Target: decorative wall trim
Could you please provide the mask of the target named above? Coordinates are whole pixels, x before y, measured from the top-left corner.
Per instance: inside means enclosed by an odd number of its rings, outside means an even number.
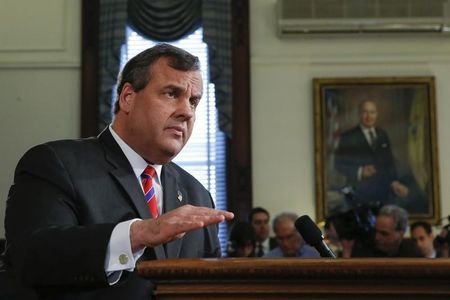
[[[79,47],[80,43],[81,5],[81,1],[61,0],[43,0],[38,2],[19,2],[9,1],[6,5],[7,10],[12,14],[15,14],[21,10],[35,10],[37,14],[35,18],[23,22],[23,17],[18,17],[17,21],[22,28],[13,28],[0,30],[0,36],[2,40],[0,44],[0,68],[38,68],[45,67],[56,68],[79,67],[81,64],[80,51]],[[0,24],[11,24],[11,17],[6,17],[6,20],[0,20]]]
[[[292,66],[296,64],[332,65],[344,65],[348,66],[349,64],[368,65],[375,64],[377,65],[385,63],[390,65],[394,64],[399,66],[404,64],[410,66],[416,64],[428,64],[431,62],[435,63],[450,62],[450,57],[448,54],[426,55],[408,55],[402,54],[385,56],[385,55],[377,57],[373,55],[369,56],[342,55],[340,57],[324,55],[317,55],[311,56],[307,55],[301,56],[291,56],[287,55],[273,56],[266,56],[262,55],[251,58],[251,63],[261,65],[280,65],[280,64]]]
[[[16,62],[10,63],[0,62],[0,69],[80,69],[81,65],[79,61],[74,61],[72,62],[66,61],[62,62],[28,62],[30,63],[24,62]]]

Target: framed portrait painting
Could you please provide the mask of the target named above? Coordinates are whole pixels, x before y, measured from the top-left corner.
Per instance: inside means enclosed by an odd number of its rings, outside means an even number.
[[[386,204],[395,204],[406,209],[410,215],[410,220],[421,219],[436,224],[440,217],[438,157],[436,127],[435,82],[434,77],[384,77],[382,78],[318,78],[313,80],[314,94],[315,159],[316,179],[316,204],[317,220],[323,220],[327,217],[342,212],[365,207],[378,208]]]

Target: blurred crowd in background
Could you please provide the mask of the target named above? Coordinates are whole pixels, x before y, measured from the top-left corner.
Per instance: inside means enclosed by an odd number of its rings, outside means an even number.
[[[324,240],[337,256],[342,258],[363,257],[424,257],[428,258],[449,257],[450,236],[449,231],[450,224],[436,227],[424,220],[417,220],[410,222],[407,210],[395,205],[387,205],[380,207],[376,205],[368,205],[327,217],[325,221],[318,224],[323,233]],[[314,248],[307,244],[294,225],[299,216],[292,212],[283,212],[272,219],[268,211],[261,207],[256,207],[251,210],[247,221],[235,222],[230,228],[226,257],[263,257],[267,258],[280,257],[291,257],[308,258],[321,257]]]

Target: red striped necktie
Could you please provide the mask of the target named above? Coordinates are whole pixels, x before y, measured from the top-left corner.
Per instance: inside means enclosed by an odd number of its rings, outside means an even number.
[[[156,173],[155,169],[151,166],[147,166],[141,176],[141,180],[144,192],[145,198],[151,214],[153,218],[157,218],[159,215],[156,195],[154,186],[153,185],[153,179],[156,174]]]

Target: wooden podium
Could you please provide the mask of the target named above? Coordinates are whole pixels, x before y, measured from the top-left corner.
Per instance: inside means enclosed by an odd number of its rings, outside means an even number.
[[[156,299],[316,299],[450,299],[450,259],[326,259],[259,259],[255,258],[239,259],[223,258],[225,259],[171,259],[140,262],[137,267],[140,275],[154,282]]]

